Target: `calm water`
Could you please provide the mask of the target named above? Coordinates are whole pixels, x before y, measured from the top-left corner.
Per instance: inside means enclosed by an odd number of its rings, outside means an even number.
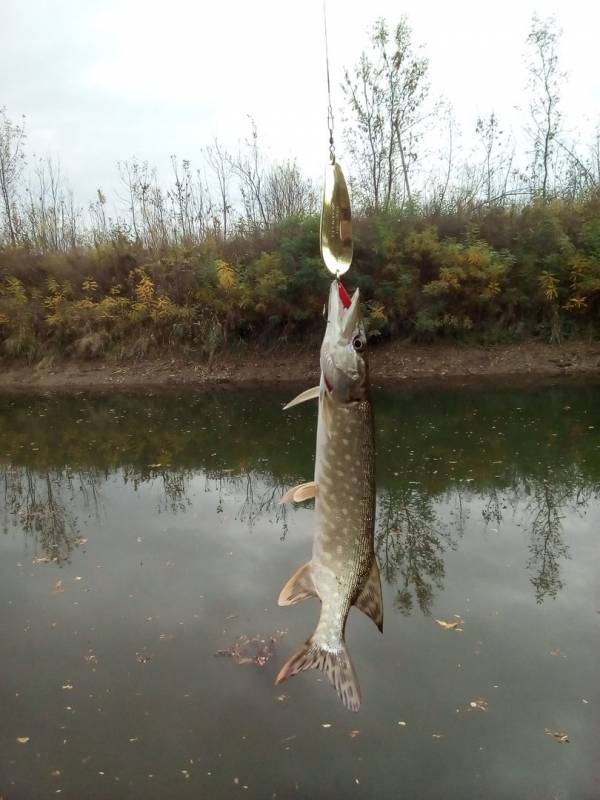
[[[512,389],[503,387],[375,391],[378,443],[378,515],[376,543],[384,584],[385,633],[355,610],[349,616],[347,639],[364,694],[361,712],[349,714],[320,674],[306,672],[280,687],[272,685],[279,666],[312,632],[319,613],[315,601],[280,609],[275,600],[288,576],[310,557],[312,504],[291,510],[277,505],[283,489],[312,477],[316,406],[311,403],[284,414],[279,409],[292,393],[138,394],[0,397],[0,795],[6,800],[31,800],[59,795],[68,798],[441,798],[581,799],[600,798],[600,384]],[[227,649],[248,663],[215,653]],[[460,627],[445,630],[435,619]]]

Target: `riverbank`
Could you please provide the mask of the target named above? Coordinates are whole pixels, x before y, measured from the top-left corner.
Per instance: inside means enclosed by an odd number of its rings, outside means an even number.
[[[211,366],[178,357],[116,363],[71,360],[36,366],[0,362],[0,389],[80,390],[112,387],[125,389],[150,387],[227,385],[295,382],[315,383],[319,376],[318,348],[305,349],[289,346],[270,349],[248,348],[242,351],[217,353]],[[372,348],[370,360],[372,381],[417,381],[427,379],[471,379],[491,377],[506,378],[513,376],[546,377],[568,375],[600,374],[600,343],[571,342],[558,347],[536,342],[498,346],[421,345],[393,342]]]

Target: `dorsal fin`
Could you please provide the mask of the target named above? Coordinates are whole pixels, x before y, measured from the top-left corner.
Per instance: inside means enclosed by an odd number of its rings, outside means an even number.
[[[372,619],[382,633],[383,631],[383,605],[380,574],[376,559],[374,558],[369,576],[359,596],[355,602],[356,607]]]
[[[298,569],[290,578],[281,591],[278,600],[278,605],[283,606],[292,605],[310,597],[319,597],[314,584],[312,574],[312,562],[308,562]]]

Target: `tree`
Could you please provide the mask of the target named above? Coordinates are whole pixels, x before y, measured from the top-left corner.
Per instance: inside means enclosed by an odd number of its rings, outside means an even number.
[[[16,204],[16,191],[25,162],[23,147],[25,139],[25,130],[24,123],[18,124],[12,122],[7,115],[5,108],[0,108],[0,191],[4,221],[9,240],[12,246],[17,245],[18,214]]]
[[[219,197],[219,205],[221,213],[222,223],[221,229],[223,239],[227,239],[229,216],[232,210],[230,194],[230,183],[232,171],[232,167],[231,158],[215,137],[213,144],[205,148],[204,155],[207,163],[217,181]]]
[[[349,104],[349,114],[347,118],[346,137],[356,172],[354,183],[364,206],[375,210],[386,209],[405,201],[412,202],[411,167],[417,159],[416,145],[420,137],[419,125],[423,120],[422,108],[429,89],[426,81],[428,61],[413,52],[410,27],[403,17],[391,36],[384,18],[377,20],[371,35],[371,55],[363,52],[352,71],[345,69],[342,88]]]
[[[290,160],[274,164],[267,173],[265,184],[265,210],[270,223],[279,222],[289,217],[310,215],[316,213],[317,207],[317,196],[311,180],[303,176],[296,162]]]
[[[239,187],[246,220],[252,230],[267,229],[269,225],[265,207],[264,187],[265,173],[263,158],[258,145],[258,132],[254,119],[249,116],[251,127],[251,138],[245,142],[245,151],[240,151],[237,158],[230,161],[232,170],[239,180]]]
[[[532,92],[530,107],[532,126],[529,132],[532,140],[532,159],[530,167],[530,178],[532,193],[541,197],[543,201],[547,200],[551,191],[551,180],[553,175],[561,117],[559,106],[560,98],[560,85],[565,75],[559,71],[558,46],[561,33],[552,17],[544,20],[534,15],[527,41],[530,51],[528,66],[530,78],[529,85]]]

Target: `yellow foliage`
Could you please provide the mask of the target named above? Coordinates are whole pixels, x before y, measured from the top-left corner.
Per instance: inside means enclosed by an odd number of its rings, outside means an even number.
[[[89,277],[83,281],[81,289],[85,292],[95,292],[98,288],[98,284],[93,278]]]
[[[464,253],[464,257],[468,265],[480,270],[484,270],[490,266],[490,252],[486,245],[482,244],[469,246]]]
[[[1,292],[16,304],[19,305],[25,305],[27,302],[27,297],[25,289],[21,281],[15,277],[9,276],[6,280]]]
[[[155,297],[155,286],[151,277],[141,269],[137,270],[136,271],[139,277],[139,281],[135,288],[138,306],[149,308],[153,305]]]
[[[543,292],[545,300],[550,303],[555,302],[558,298],[558,279],[553,274],[546,271],[542,271],[538,279],[539,284]]]
[[[565,310],[572,311],[582,311],[586,309],[587,305],[587,300],[585,297],[577,296],[573,296],[566,302],[564,306]]]
[[[495,296],[499,294],[501,290],[500,285],[498,281],[493,278],[489,283],[487,287],[487,291],[490,296]]]
[[[233,288],[237,282],[237,277],[235,271],[232,266],[225,261],[220,259],[215,262],[218,283],[219,287],[227,291]]]

